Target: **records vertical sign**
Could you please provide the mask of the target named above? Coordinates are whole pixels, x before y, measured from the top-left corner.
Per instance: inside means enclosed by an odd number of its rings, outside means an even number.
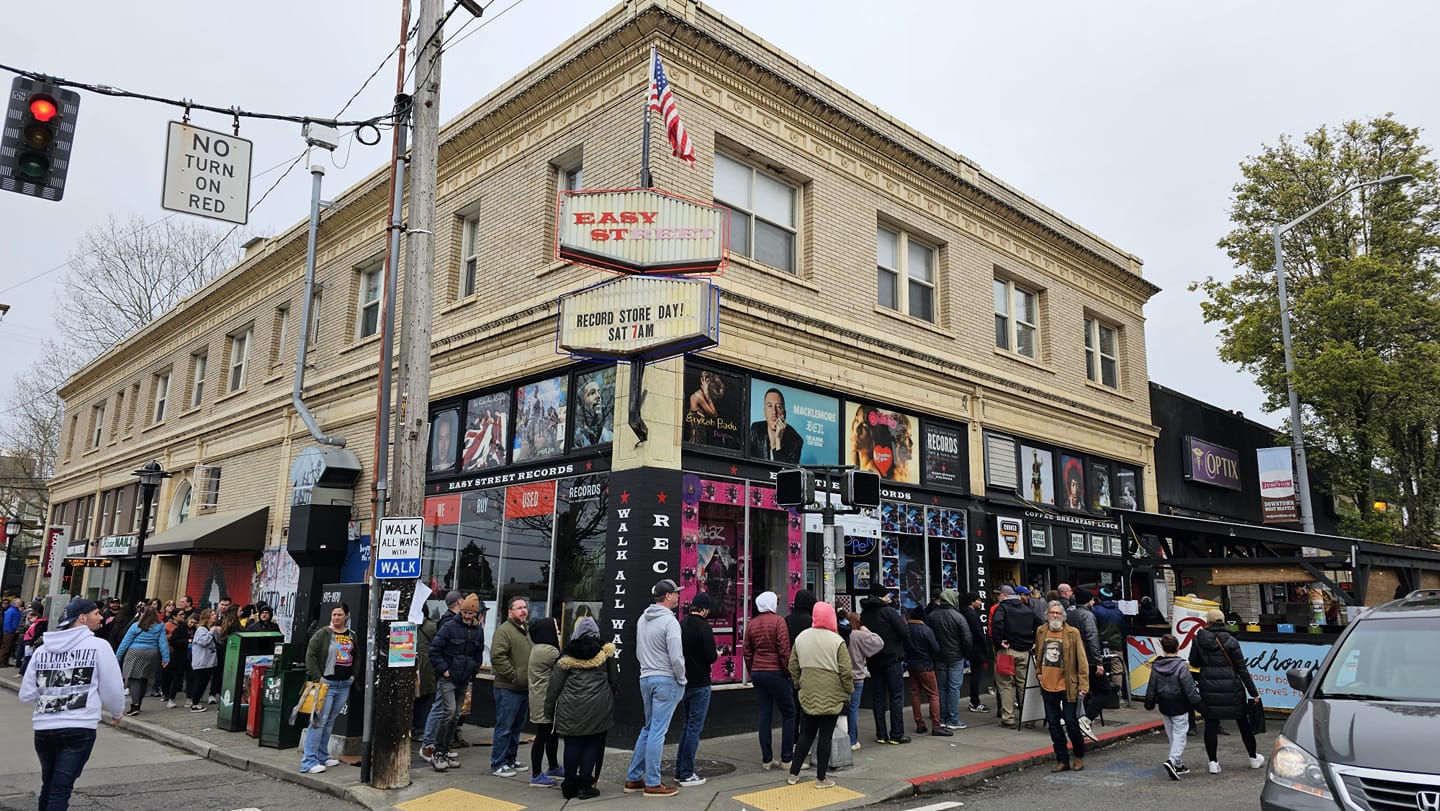
[[[964,492],[967,488],[966,475],[964,464],[967,438],[964,428],[941,423],[926,418],[923,425],[923,485]]]

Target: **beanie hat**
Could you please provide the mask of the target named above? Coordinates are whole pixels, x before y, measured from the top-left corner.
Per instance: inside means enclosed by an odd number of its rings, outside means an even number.
[[[459,611],[472,611],[478,613],[480,610],[480,602],[476,594],[472,593],[460,600]]]
[[[909,616],[910,620],[923,622],[926,618],[926,612],[923,606],[918,605],[911,609]]]
[[[707,610],[711,609],[711,600],[707,593],[700,592],[693,597],[690,603],[690,608],[692,611]]]
[[[1102,599],[1113,599],[1115,595],[1113,589],[1109,586],[1102,586],[1099,591],[1100,595]]]
[[[868,591],[868,596],[883,598],[891,593],[882,585],[878,584],[873,584]]]
[[[599,629],[595,620],[591,617],[582,617],[577,623],[572,634],[572,640],[580,638],[584,636],[591,636],[599,638]]]
[[[75,598],[65,607],[59,624],[59,628],[70,628],[79,618],[92,612],[98,610],[98,606],[94,601],[84,598]]]
[[[1094,595],[1088,590],[1084,588],[1076,588],[1073,592],[1073,601],[1075,605],[1086,605],[1094,599]]]

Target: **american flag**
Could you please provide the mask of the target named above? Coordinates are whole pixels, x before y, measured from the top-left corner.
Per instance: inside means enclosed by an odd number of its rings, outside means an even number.
[[[694,147],[680,118],[660,59],[657,52],[654,59],[649,98],[649,109],[662,113],[666,132],[674,155],[693,164],[695,160]]]

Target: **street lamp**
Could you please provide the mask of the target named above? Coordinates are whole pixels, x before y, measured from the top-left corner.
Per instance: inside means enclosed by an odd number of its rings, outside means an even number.
[[[8,574],[10,567],[11,559],[15,556],[17,543],[20,535],[24,528],[21,518],[18,516],[5,520],[4,531],[6,539],[6,555],[4,565],[0,570],[0,590],[8,581]]]
[[[163,469],[157,461],[152,460],[133,473],[140,481],[141,517],[134,554],[135,566],[134,576],[127,584],[127,593],[125,597],[125,604],[132,607],[144,595],[141,587],[142,575],[144,571],[144,544],[147,536],[152,502],[155,493],[161,482],[172,475]]]
[[[1302,432],[1300,407],[1294,379],[1295,372],[1290,323],[1289,305],[1283,259],[1282,236],[1312,216],[1339,200],[1362,188],[1413,180],[1413,175],[1401,174],[1387,176],[1351,186],[1289,222],[1273,227],[1274,266],[1277,277],[1283,347],[1292,436],[1292,451],[1295,457],[1297,504],[1302,531],[1313,534],[1315,530],[1313,507],[1311,503],[1306,456]]]

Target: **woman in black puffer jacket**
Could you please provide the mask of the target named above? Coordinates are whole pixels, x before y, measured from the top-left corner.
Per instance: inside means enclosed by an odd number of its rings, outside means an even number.
[[[588,799],[599,795],[596,785],[607,735],[613,721],[614,695],[619,685],[619,674],[614,645],[601,642],[598,626],[591,617],[578,620],[571,641],[567,644],[551,674],[545,700],[545,714],[553,720],[554,733],[564,739],[564,776],[561,786],[563,797]]]
[[[1223,615],[1217,608],[1207,612],[1207,627],[1198,631],[1190,646],[1189,665],[1199,668],[1198,684],[1202,699],[1205,722],[1205,741],[1210,773],[1219,773],[1221,769],[1217,759],[1219,720],[1235,719],[1248,754],[1250,768],[1260,768],[1266,760],[1257,754],[1255,737],[1247,716],[1247,696],[1258,701],[1258,693],[1237,640],[1226,628]]]

